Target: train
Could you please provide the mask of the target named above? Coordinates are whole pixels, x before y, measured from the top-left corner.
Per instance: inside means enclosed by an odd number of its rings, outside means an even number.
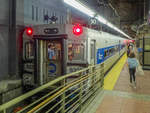
[[[119,36],[112,35],[112,34],[101,31],[97,31],[89,28],[84,27],[78,24],[74,25],[66,24],[45,24],[41,25],[37,25],[28,27],[26,27],[24,32],[23,35],[23,44],[22,63],[22,67],[20,67],[22,70],[23,84],[29,86],[40,86],[46,83],[66,74],[71,73],[89,66],[104,63],[104,73],[106,73],[121,56],[125,53],[126,49],[126,43],[124,43],[128,40],[124,38]]]

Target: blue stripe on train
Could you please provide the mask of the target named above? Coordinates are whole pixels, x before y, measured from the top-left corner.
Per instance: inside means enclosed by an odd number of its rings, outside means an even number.
[[[97,51],[97,64],[99,64],[103,62],[109,58],[109,57],[113,56],[116,52],[106,57],[104,57],[105,52],[103,51],[108,50],[112,48],[115,48],[117,46],[119,47],[118,51],[120,51],[122,49],[121,45],[115,45],[116,46],[111,46],[103,48],[99,48]]]

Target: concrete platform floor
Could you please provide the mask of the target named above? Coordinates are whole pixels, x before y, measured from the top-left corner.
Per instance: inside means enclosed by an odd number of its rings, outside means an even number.
[[[129,85],[129,74],[127,64],[125,64],[121,73],[120,74],[119,78],[117,81],[113,90],[104,90],[100,91],[93,101],[91,103],[88,108],[83,112],[85,113],[150,113],[150,71],[144,71],[145,76],[136,76],[137,82],[137,88],[135,89]]]
[[[105,95],[101,103],[96,111],[96,113],[150,113],[150,101],[145,101],[141,99],[131,98],[120,97],[118,96]]]
[[[136,78],[137,88],[135,89],[129,85],[130,81],[129,74],[128,70],[127,63],[126,63],[123,68],[122,72],[120,74],[119,79],[118,79],[116,84],[115,85],[114,89],[112,90],[121,91],[133,93],[140,94],[145,94],[150,95],[150,71],[144,71],[144,76],[136,76]]]

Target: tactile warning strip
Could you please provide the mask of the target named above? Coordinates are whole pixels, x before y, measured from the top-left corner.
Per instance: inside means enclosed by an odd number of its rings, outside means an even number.
[[[114,87],[118,79],[124,65],[126,61],[127,57],[127,56],[125,53],[122,57],[114,66],[108,73],[104,80],[104,89],[107,90],[113,90]]]

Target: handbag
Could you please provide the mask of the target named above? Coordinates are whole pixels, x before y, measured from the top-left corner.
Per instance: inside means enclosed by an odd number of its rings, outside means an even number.
[[[143,76],[144,74],[142,67],[137,59],[138,66],[136,68],[136,75]]]

